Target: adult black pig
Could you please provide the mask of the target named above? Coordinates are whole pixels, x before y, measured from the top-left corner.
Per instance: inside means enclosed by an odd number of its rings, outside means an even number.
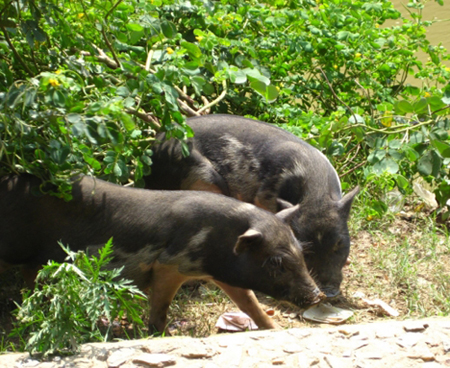
[[[224,115],[210,115],[188,119],[187,123],[193,130],[196,136],[188,141],[190,156],[183,158],[179,142],[175,140],[165,140],[163,132],[156,137],[160,143],[154,145],[152,174],[145,178],[147,189],[173,189],[204,190],[224,194],[255,205],[273,212],[299,205],[290,217],[289,224],[298,240],[309,245],[304,255],[307,266],[321,289],[329,297],[338,296],[342,279],[342,269],[348,258],[350,247],[350,242],[347,222],[352,202],[359,189],[355,189],[343,197],[338,175],[328,160],[321,152],[292,134],[272,125],[238,116]]]
[[[126,188],[89,177],[84,177],[73,183],[73,200],[67,202],[50,195],[36,196],[40,182],[36,177],[25,175],[0,178],[0,269],[20,264],[29,276],[50,259],[62,261],[65,255],[57,243],[61,241],[75,251],[103,245],[112,235],[114,246],[113,267],[125,266],[122,276],[133,280],[142,291],[152,288],[150,325],[162,332],[165,328],[167,310],[178,288],[186,281],[194,278],[209,279],[222,288],[239,307],[253,319],[260,328],[273,328],[277,325],[261,309],[250,289],[260,291],[277,299],[289,301],[299,306],[307,306],[317,303],[325,297],[319,290],[306,269],[300,245],[285,222],[292,213],[291,208],[275,216],[252,205],[214,194],[202,192],[189,192],[151,191],[142,189]]]

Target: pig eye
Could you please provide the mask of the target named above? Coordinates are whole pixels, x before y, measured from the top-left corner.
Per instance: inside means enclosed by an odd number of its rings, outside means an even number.
[[[281,272],[285,272],[285,268],[283,262],[283,260],[281,256],[275,256],[267,259],[266,260],[263,264],[263,267],[267,265],[268,266],[273,269],[276,269],[276,271]]]

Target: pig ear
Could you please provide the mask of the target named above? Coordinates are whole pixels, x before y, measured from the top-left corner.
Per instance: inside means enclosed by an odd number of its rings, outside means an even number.
[[[360,189],[359,186],[358,186],[348,193],[341,199],[338,202],[339,207],[341,212],[344,216],[348,217],[350,212],[351,206],[355,196],[359,193]]]
[[[297,205],[287,208],[277,213],[276,212],[276,217],[277,217],[281,220],[286,223],[289,223],[292,218],[298,213],[299,209],[299,205],[297,203]]]
[[[238,239],[233,250],[234,254],[238,255],[245,251],[247,249],[255,245],[260,243],[263,237],[262,233],[256,230],[249,228],[245,233],[238,237]]]
[[[276,202],[277,204],[277,212],[279,212],[283,210],[294,206],[293,204],[287,201],[280,198],[277,198]]]

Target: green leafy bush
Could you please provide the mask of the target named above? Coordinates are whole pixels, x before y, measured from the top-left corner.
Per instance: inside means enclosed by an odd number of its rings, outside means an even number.
[[[146,299],[144,294],[131,285],[131,281],[120,279],[121,269],[109,270],[105,268],[111,260],[112,244],[111,239],[99,252],[99,256],[88,256],[82,252],[75,253],[62,246],[72,263],[57,263],[51,260],[38,274],[35,290],[26,292],[22,305],[17,309],[17,323],[13,334],[28,337],[25,348],[30,354],[41,353],[45,356],[56,353],[74,353],[82,343],[106,340],[111,334],[111,329],[116,318],[120,320],[124,316],[131,320],[135,328],[144,324],[140,318],[141,308],[139,301]]]
[[[344,188],[373,179],[373,175],[391,175],[400,192],[411,193],[415,177],[423,176],[435,193],[441,214],[448,213],[449,187],[449,153],[448,118],[450,101],[448,51],[427,41],[427,27],[432,23],[422,20],[423,2],[412,1],[407,6],[409,17],[403,17],[388,0],[305,0],[253,2],[191,0],[114,1],[54,0],[43,2],[25,1],[5,3],[1,11],[0,28],[4,38],[0,46],[0,173],[28,172],[59,185],[61,196],[70,199],[70,187],[67,178],[75,173],[87,173],[120,183],[133,182],[137,186],[143,185],[143,176],[151,173],[151,144],[156,130],[165,130],[168,136],[183,139],[193,134],[184,121],[184,117],[208,113],[228,113],[253,117],[277,124],[311,142],[331,158],[344,182]],[[417,51],[424,52],[428,59],[425,63],[418,59]],[[415,78],[414,87],[406,83],[408,76]]]

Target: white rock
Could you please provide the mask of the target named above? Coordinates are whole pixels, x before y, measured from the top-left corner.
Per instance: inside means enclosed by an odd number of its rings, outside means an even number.
[[[410,348],[414,346],[422,339],[423,335],[420,333],[414,333],[408,332],[400,337],[397,341],[397,344],[405,348]]]
[[[156,354],[144,353],[136,356],[132,358],[133,363],[143,364],[147,365],[151,367],[163,367],[172,365],[176,364],[176,360],[173,356],[166,354]]]
[[[421,332],[425,330],[429,325],[426,323],[425,323],[418,321],[409,321],[405,323],[403,327],[404,327],[405,331],[410,332]]]
[[[128,348],[125,348],[117,350],[111,354],[107,360],[107,363],[109,368],[118,368],[134,355],[137,351],[134,349]]]

